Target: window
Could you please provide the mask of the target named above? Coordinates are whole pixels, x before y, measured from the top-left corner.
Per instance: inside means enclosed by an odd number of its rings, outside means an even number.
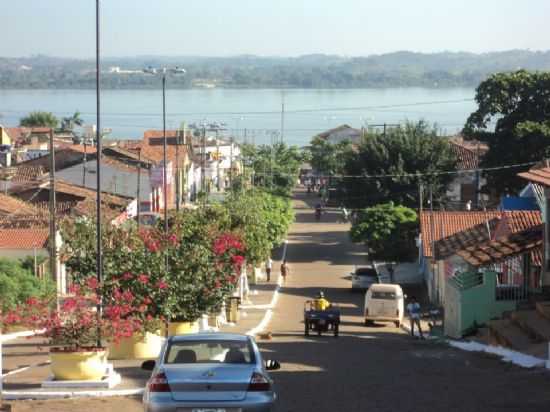
[[[396,293],[395,292],[377,291],[373,291],[372,294],[372,299],[389,300],[396,300],[398,297]]]
[[[176,341],[171,343],[168,348],[165,357],[165,364],[215,363],[240,364],[250,364],[255,362],[253,349],[249,341],[222,340],[205,340],[203,341]]]

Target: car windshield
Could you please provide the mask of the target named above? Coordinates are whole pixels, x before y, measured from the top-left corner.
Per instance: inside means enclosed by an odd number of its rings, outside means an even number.
[[[392,300],[396,300],[398,297],[396,293],[395,292],[385,291],[373,291],[372,294],[372,299]]]
[[[357,276],[366,277],[377,277],[377,274],[375,270],[370,268],[365,268],[367,269],[357,269],[355,273]]]
[[[171,343],[167,349],[165,359],[166,364],[214,363],[243,364],[250,364],[255,362],[253,351],[249,341],[223,340],[205,340],[201,341],[197,340],[195,341],[176,341]]]

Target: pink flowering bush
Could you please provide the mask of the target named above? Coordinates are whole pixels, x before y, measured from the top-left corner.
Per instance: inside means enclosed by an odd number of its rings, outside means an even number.
[[[135,301],[133,296],[129,293],[120,293],[116,299],[103,302],[103,311],[99,317],[96,307],[100,302],[102,289],[97,280],[91,278],[85,285],[71,287],[71,294],[60,302],[58,309],[54,299],[47,299],[29,298],[25,303],[14,310],[5,314],[3,324],[21,324],[33,330],[43,330],[42,335],[48,338],[50,344],[56,351],[76,351],[98,349],[98,333],[101,333],[101,338],[117,342],[122,338],[132,336],[135,330],[141,329],[142,323],[141,319],[131,316],[134,311]]]

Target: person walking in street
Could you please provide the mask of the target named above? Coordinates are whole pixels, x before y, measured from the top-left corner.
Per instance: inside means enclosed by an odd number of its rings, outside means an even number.
[[[424,339],[423,333],[421,328],[420,319],[421,308],[415,297],[416,296],[412,296],[410,302],[407,306],[407,312],[409,316],[410,322],[411,336],[415,337],[414,332],[414,327],[416,323],[421,339]]]
[[[286,278],[289,273],[289,269],[285,258],[282,263],[280,268],[280,272],[284,283],[286,282]]]
[[[270,279],[272,267],[272,262],[273,264],[271,257],[268,257],[268,258],[265,264],[266,270],[267,282],[270,282]]]

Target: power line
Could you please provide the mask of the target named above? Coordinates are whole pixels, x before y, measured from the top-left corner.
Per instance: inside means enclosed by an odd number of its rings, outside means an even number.
[[[495,167],[470,169],[447,171],[437,171],[425,173],[413,173],[391,174],[367,175],[315,175],[314,178],[341,178],[345,179],[349,178],[366,179],[398,178],[403,177],[430,177],[444,175],[457,175],[474,173],[479,172],[490,172],[522,167],[533,166],[539,162],[527,162],[518,164],[506,165]],[[276,172],[280,175],[293,176],[292,174]],[[262,173],[256,173],[256,175],[262,175]]]
[[[371,110],[390,109],[394,108],[411,107],[445,104],[461,103],[465,102],[476,101],[472,98],[465,99],[440,100],[384,105],[363,106],[349,107],[336,107],[300,109],[289,110],[285,109],[285,114],[302,113],[311,113],[334,112],[350,111]],[[225,115],[229,116],[246,115],[263,115],[261,114],[278,115],[282,114],[280,110],[268,111],[244,111],[238,112],[232,111],[226,112],[222,111],[216,112],[182,112],[170,113],[171,116],[220,116]],[[129,112],[125,113],[115,112],[103,112],[103,116],[142,116],[157,117],[162,116],[162,113],[145,113]],[[13,111],[3,110],[2,113],[25,113],[20,111]],[[81,112],[80,115],[95,115],[95,112]],[[56,114],[70,114],[70,112],[53,112]]]

